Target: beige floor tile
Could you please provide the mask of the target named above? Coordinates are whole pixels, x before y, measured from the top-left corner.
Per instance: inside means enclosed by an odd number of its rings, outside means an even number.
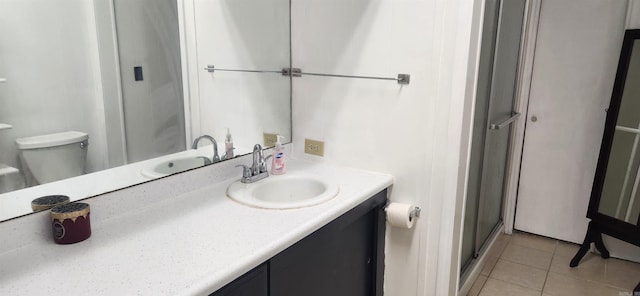
[[[580,245],[572,243],[559,241],[556,247],[556,249],[554,255],[555,256],[569,257],[573,258],[579,249]]]
[[[640,280],[640,264],[623,260],[612,258],[605,260],[607,261],[605,277],[605,282],[610,285],[628,290],[633,290]]]
[[[581,279],[605,283],[605,273],[607,261],[598,255],[589,252],[581,261],[577,267],[572,268],[569,266],[572,256],[562,256],[558,254],[554,255],[551,265],[550,271],[556,273],[570,276]]]
[[[500,234],[496,239],[491,250],[489,252],[490,255],[497,257],[499,257],[511,240],[511,236],[509,235],[504,234]]]
[[[553,253],[530,248],[518,245],[511,243],[509,244],[501,255],[501,259],[507,260],[509,261],[543,269],[548,270],[552,259]]]
[[[467,296],[478,296],[481,290],[488,278],[488,277],[483,275],[479,275],[467,294]]]
[[[508,234],[502,233],[500,233],[497,239],[497,240],[502,241],[504,241],[509,242],[512,237],[513,236]]]
[[[500,256],[508,244],[512,236],[501,233],[497,237],[490,250],[487,251],[485,262],[481,271],[481,275],[489,276]]]
[[[486,282],[482,290],[479,295],[482,296],[539,296],[541,295],[540,291],[537,291],[516,285],[511,283],[505,282],[498,280],[489,278]]]
[[[512,236],[510,243],[547,252],[553,253],[555,250],[557,244],[557,240],[545,237],[527,233],[521,232],[515,232]]]
[[[488,276],[489,276],[491,272],[495,266],[499,259],[498,257],[494,257],[490,256],[487,255],[487,257],[484,265],[481,271],[481,275]]]
[[[543,291],[546,294],[553,296],[621,296],[624,291],[610,287],[604,284],[580,279],[569,276],[558,274],[551,271],[548,275]]]
[[[535,290],[542,291],[546,277],[546,270],[544,270],[529,266],[503,260],[499,260],[495,267],[491,273],[490,278],[493,278]]]
[[[579,245],[545,238],[525,233],[516,233],[510,236],[502,234],[496,240],[492,249],[488,251],[486,261],[480,276],[469,292],[468,296],[476,296],[478,287],[482,289],[478,295],[485,296],[521,295],[566,296],[576,295],[585,296],[632,296],[631,290],[640,282],[640,264],[617,259],[602,259],[598,254],[588,253],[581,261],[579,266],[575,268],[570,268],[569,263],[580,247]],[[542,294],[539,290],[542,284]]]
[[[503,241],[505,240],[499,241],[497,240],[493,245],[491,249],[489,251],[488,249],[487,255],[493,257],[500,257],[500,256],[506,247],[509,243],[508,241]]]

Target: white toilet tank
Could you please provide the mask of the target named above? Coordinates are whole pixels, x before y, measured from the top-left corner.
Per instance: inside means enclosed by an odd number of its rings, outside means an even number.
[[[88,134],[75,131],[66,132],[15,139],[20,151],[21,159],[38,183],[42,184],[81,175],[84,171],[88,146]]]

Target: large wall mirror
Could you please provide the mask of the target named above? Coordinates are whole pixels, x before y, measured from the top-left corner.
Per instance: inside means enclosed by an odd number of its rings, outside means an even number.
[[[216,140],[220,161],[250,152],[255,143],[270,146],[264,135],[281,134],[288,143],[291,138],[291,78],[278,72],[290,66],[290,0],[96,0],[38,1],[1,0],[3,8],[0,12],[0,100],[0,222],[32,212],[31,201],[41,196],[59,194],[78,200],[216,162],[213,146],[207,134]],[[233,151],[226,142],[228,132],[233,143]]]
[[[627,30],[624,39],[611,101],[607,114],[603,138],[591,195],[587,216],[591,219],[584,243],[569,265],[573,267],[577,266],[590,247],[591,243],[595,243],[596,247],[604,258],[610,256],[602,239],[602,234],[606,234],[621,240],[640,246],[640,82],[640,30]]]

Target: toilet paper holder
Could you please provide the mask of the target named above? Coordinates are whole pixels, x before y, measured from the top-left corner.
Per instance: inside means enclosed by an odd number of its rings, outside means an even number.
[[[410,217],[415,218],[420,217],[421,209],[420,207],[416,206],[410,213]]]
[[[416,206],[413,208],[415,209],[410,212],[410,216],[411,218],[415,218],[420,217],[421,209],[420,207]],[[389,200],[385,206],[385,210],[389,206],[391,202]]]

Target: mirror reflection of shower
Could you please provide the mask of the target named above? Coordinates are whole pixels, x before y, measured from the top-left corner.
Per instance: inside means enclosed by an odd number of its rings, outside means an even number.
[[[114,0],[115,12],[115,21],[117,34],[124,117],[126,156],[127,163],[140,161],[186,150],[185,133],[185,125],[181,68],[180,43],[177,0]]]
[[[98,13],[100,1],[75,0],[62,2],[40,1],[11,1],[9,9],[0,10],[0,17],[4,22],[0,29],[3,38],[0,42],[0,130],[0,193],[77,176],[181,151],[186,149],[184,109],[180,57],[180,47],[177,2],[171,0],[113,1],[114,14]]]

